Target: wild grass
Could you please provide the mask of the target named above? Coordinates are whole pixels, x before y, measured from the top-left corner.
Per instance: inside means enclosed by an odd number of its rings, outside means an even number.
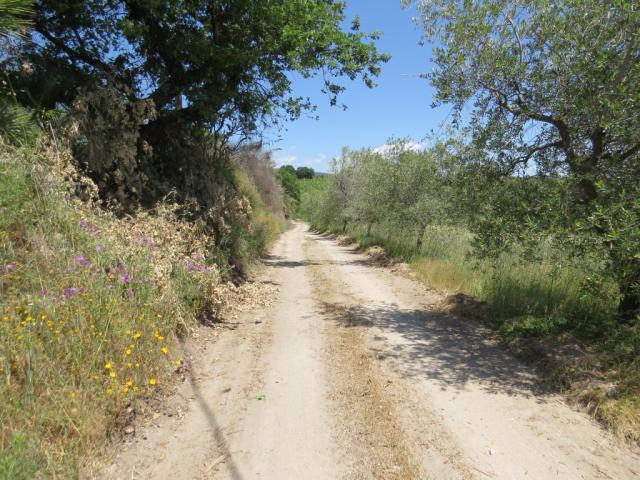
[[[79,187],[62,180],[69,172],[68,153],[40,143],[39,147],[19,148],[0,145],[0,347],[0,477],[16,479],[47,478],[77,478],[87,468],[85,462],[129,421],[129,407],[154,395],[172,382],[172,374],[184,361],[178,339],[196,324],[197,316],[205,309],[215,314],[223,303],[225,269],[218,264],[220,255],[198,221],[182,219],[179,206],[168,203],[123,219],[76,199],[69,190]],[[282,225],[271,218],[255,197],[256,208],[252,212],[252,223],[240,233],[246,258],[254,258]],[[91,192],[91,182],[84,178],[85,186]]]

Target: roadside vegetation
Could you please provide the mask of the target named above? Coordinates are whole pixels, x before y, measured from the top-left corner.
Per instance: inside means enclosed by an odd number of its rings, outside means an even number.
[[[3,301],[0,360],[2,408],[0,412],[1,432],[0,476],[4,478],[33,478],[38,471],[65,478],[79,471],[81,458],[101,445],[108,436],[116,434],[130,421],[138,400],[148,398],[171,382],[171,372],[182,370],[184,359],[177,340],[189,332],[201,319],[216,319],[227,297],[228,280],[234,273],[219,257],[227,253],[215,246],[203,223],[191,221],[181,213],[181,206],[168,199],[152,208],[120,218],[92,202],[78,200],[65,178],[74,173],[69,152],[40,142],[35,146],[15,147],[5,144],[0,147],[0,191],[2,210],[0,246],[0,291]],[[265,211],[259,202],[246,202],[237,214],[243,216],[245,231],[241,234],[245,259],[259,254],[270,238],[276,236],[284,220],[275,212]],[[97,194],[95,186],[87,177],[78,179]],[[255,187],[248,183],[243,186],[247,195],[252,195]]]
[[[167,391],[188,366],[180,347],[182,340],[198,324],[218,321],[237,286],[246,280],[250,266],[285,227],[295,201],[259,140],[261,128],[285,118],[294,118],[313,105],[292,95],[288,71],[310,76],[322,69],[330,102],[335,102],[343,88],[340,78],[361,79],[370,87],[387,57],[377,52],[373,42],[378,35],[343,29],[344,4],[332,2],[107,2],[69,2],[0,0],[0,325],[0,479],[73,478],[89,475],[95,458],[110,438],[117,438],[148,401]],[[317,46],[311,51],[302,47],[303,38]]]
[[[381,245],[391,254],[404,257],[427,284],[447,292],[463,292],[487,302],[474,308],[505,340],[534,356],[567,360],[552,364],[554,379],[591,407],[593,414],[629,439],[640,440],[640,61],[637,54],[640,19],[637,2],[588,0],[483,2],[411,1],[420,11],[427,41],[434,41],[436,70],[428,76],[437,92],[436,103],[449,105],[455,128],[417,151],[409,141],[391,140],[384,150],[344,150],[329,176],[318,176],[308,167],[276,166],[260,142],[262,130],[313,110],[314,105],[292,92],[292,78],[321,75],[329,103],[337,105],[347,81],[359,80],[371,88],[389,56],[377,50],[378,33],[363,33],[358,19],[346,19],[344,1],[94,1],[0,0],[0,478],[77,478],[87,473],[94,456],[129,423],[141,405],[171,385],[173,375],[187,367],[179,343],[195,325],[218,320],[231,291],[247,279],[250,266],[296,214],[322,229],[350,234],[364,246]]]
[[[637,56],[637,31],[640,15],[635,2],[482,2],[462,3],[443,1],[418,2],[427,39],[441,45],[434,53],[437,68],[428,76],[437,93],[437,102],[451,106],[454,122],[461,126],[429,140],[418,150],[410,140],[390,140],[384,149],[345,150],[333,163],[332,176],[301,182],[300,216],[319,229],[348,234],[363,246],[380,245],[391,255],[405,258],[427,285],[448,293],[462,292],[483,302],[459,295],[449,298],[448,310],[466,310],[483,319],[515,349],[546,368],[547,377],[584,403],[597,418],[631,441],[640,441],[640,136],[640,62]]]

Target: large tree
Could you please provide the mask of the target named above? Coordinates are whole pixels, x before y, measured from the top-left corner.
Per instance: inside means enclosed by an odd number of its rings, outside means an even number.
[[[321,71],[325,80],[324,88],[333,104],[344,87],[338,79],[361,77],[369,87],[388,56],[378,53],[373,42],[378,35],[359,32],[358,18],[354,19],[349,30],[343,30],[345,3],[331,0],[288,0],[266,1],[240,0],[37,0],[32,43],[26,43],[22,58],[31,62],[35,70],[27,77],[20,77],[34,103],[50,108],[59,104],[70,105],[81,87],[109,86],[130,100],[152,100],[158,113],[155,123],[186,122],[205,126],[227,134],[250,134],[264,121],[272,121],[282,112],[294,118],[311,105],[307,99],[293,96],[290,73],[295,71],[307,78]]]
[[[344,1],[324,0],[36,0],[31,41],[20,41],[11,54],[0,56],[0,63],[23,104],[40,109],[67,109],[73,113],[72,146],[76,160],[98,184],[102,198],[128,211],[140,203],[152,203],[175,191],[181,200],[196,200],[202,213],[220,203],[218,199],[233,180],[227,145],[255,136],[262,127],[286,118],[295,118],[313,106],[307,98],[296,97],[292,84],[292,73],[305,77],[321,74],[330,103],[336,103],[346,80],[362,79],[370,88],[388,56],[378,52],[374,43],[378,35],[360,32],[358,18],[347,24]]]
[[[624,225],[613,218],[640,219],[637,201],[640,166],[640,6],[635,0],[455,0],[425,0],[417,2],[427,37],[433,42],[435,68],[428,77],[437,90],[437,102],[452,104],[458,117],[470,118],[476,142],[487,153],[484,157],[493,172],[497,170],[507,175],[564,176],[565,210],[557,215],[557,222],[552,225],[545,219],[539,223],[568,239],[590,239],[609,254],[609,265],[621,288],[621,309],[632,313],[640,307],[640,253],[629,246],[640,236],[638,224]],[[613,209],[610,222],[604,221],[607,209]],[[522,229],[532,229],[531,223],[521,222]],[[536,198],[534,202],[544,202],[545,198]]]

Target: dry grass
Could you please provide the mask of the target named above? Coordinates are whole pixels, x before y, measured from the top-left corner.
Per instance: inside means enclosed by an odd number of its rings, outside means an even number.
[[[90,202],[81,202],[72,194],[80,190],[86,199],[97,199],[95,184],[73,171],[68,152],[42,142],[37,148],[20,150],[0,145],[0,294],[2,301],[0,360],[0,478],[73,478],[79,476],[85,461],[104,445],[106,438],[117,434],[130,420],[136,404],[157,395],[173,382],[173,374],[183,363],[178,340],[192,329],[203,312],[216,319],[234,295],[241,295],[232,284],[222,281],[229,274],[218,266],[220,255],[201,223],[180,217],[180,206],[168,201],[154,209],[120,219]],[[258,221],[264,241],[272,233]],[[264,211],[262,222],[271,221]]]
[[[372,353],[363,349],[365,330],[370,320],[361,318],[349,307],[347,299],[332,290],[319,268],[313,268],[314,290],[318,303],[324,306],[323,315],[332,322],[331,333],[326,337],[330,339],[326,357],[331,370],[332,391],[337,393],[330,398],[338,415],[336,432],[342,437],[339,444],[352,445],[356,453],[348,452],[348,458],[359,460],[351,466],[353,479],[370,478],[397,480],[424,478],[420,468],[414,461],[410,445],[405,436],[388,395],[386,381],[376,374],[377,368]]]
[[[469,267],[448,260],[419,258],[414,260],[410,264],[412,269],[420,280],[427,285],[445,293],[464,292],[469,292],[474,290],[478,273],[474,274]]]

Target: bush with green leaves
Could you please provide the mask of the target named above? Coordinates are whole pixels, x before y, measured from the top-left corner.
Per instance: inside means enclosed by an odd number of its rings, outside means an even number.
[[[637,208],[638,185],[640,177],[640,65],[638,31],[640,27],[640,10],[636,1],[568,0],[564,2],[523,0],[456,2],[444,0],[406,2],[417,3],[427,39],[438,45],[434,50],[435,69],[427,76],[436,90],[437,103],[452,104],[457,119],[461,120],[465,105],[473,105],[470,124],[475,145],[481,153],[475,158],[484,164],[479,173],[544,177],[550,179],[563,178],[562,189],[545,188],[544,195],[528,193],[523,204],[514,209],[493,210],[492,228],[475,230],[486,246],[505,233],[512,239],[525,240],[529,237],[552,236],[578,254],[606,256],[607,275],[612,275],[619,285],[621,318],[632,319],[640,310],[640,263],[637,247],[631,247],[638,235]],[[531,183],[506,181],[518,197],[518,187],[529,189]]]

